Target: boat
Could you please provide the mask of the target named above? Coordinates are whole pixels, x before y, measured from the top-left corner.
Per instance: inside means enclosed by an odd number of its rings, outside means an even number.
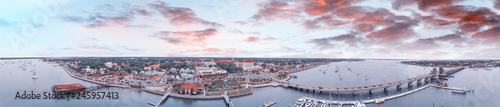
[[[305,107],[311,107],[312,105],[312,101],[311,100],[307,100],[306,105],[305,103]]]
[[[384,103],[385,100],[383,99],[377,99],[375,102],[375,104],[379,104]]]
[[[33,75],[33,79],[37,79],[39,77],[35,75],[34,77]]]
[[[436,81],[436,85],[438,86],[447,87],[448,86],[445,82],[444,84],[439,81]]]
[[[318,104],[318,102],[317,101],[313,101],[312,107],[316,107]]]
[[[299,98],[297,102],[296,103],[296,107],[302,107],[304,104],[305,103],[307,102],[302,98]]]
[[[452,90],[452,93],[462,94],[466,94],[466,91],[464,90]]]
[[[323,104],[319,107],[327,107],[326,104]]]

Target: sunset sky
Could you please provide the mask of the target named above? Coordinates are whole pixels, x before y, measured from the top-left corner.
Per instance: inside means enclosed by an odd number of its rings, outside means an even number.
[[[173,57],[269,57],[292,58],[365,58],[388,59],[500,59],[500,0],[169,0],[159,1],[137,0],[108,0],[92,2],[85,0],[2,0],[0,6],[0,57],[57,57],[80,56],[84,57],[99,56],[136,56]]]

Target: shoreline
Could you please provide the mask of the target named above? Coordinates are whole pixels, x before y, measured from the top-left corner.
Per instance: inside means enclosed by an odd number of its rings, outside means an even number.
[[[130,86],[116,85],[112,85],[100,82],[79,77],[71,73],[64,65],[60,65],[70,76],[75,78],[78,79],[89,82],[106,86],[113,87],[128,89],[140,91],[144,91],[152,94],[161,95],[165,94],[165,92],[159,92],[151,90],[144,89],[140,89],[134,88]],[[197,96],[185,95],[174,93],[170,93],[169,97],[179,98],[184,99],[203,100],[209,100],[224,99],[224,96],[220,95],[214,96]],[[253,92],[234,95],[227,95],[230,97],[238,97],[248,95],[250,95],[254,92],[252,91]]]

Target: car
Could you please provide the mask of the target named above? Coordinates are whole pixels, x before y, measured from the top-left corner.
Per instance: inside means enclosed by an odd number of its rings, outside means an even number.
[[[323,89],[323,87],[319,87],[319,89]]]

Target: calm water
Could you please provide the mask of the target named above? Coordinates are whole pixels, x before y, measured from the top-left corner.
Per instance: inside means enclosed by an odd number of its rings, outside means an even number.
[[[16,92],[31,91],[38,93],[49,92],[52,85],[59,84],[80,83],[86,86],[95,86],[95,84],[79,80],[71,77],[60,67],[53,63],[42,62],[37,60],[0,60],[0,72],[0,85],[2,85],[0,101],[0,105],[5,106],[113,106],[149,106],[146,102],[157,102],[161,96],[148,93],[118,88],[107,88],[96,90],[106,92],[119,92],[120,96],[119,100],[108,100],[104,99],[94,100],[75,99],[65,100],[52,100],[48,99],[34,100],[29,100],[15,99]],[[398,63],[400,61],[386,60],[369,60],[358,62],[338,62],[325,65],[309,70],[297,73],[298,78],[289,80],[294,83],[328,86],[353,86],[375,84],[406,79],[406,78],[428,73],[433,68],[426,68],[415,66],[406,66]],[[480,69],[476,71],[471,69],[466,69],[455,74],[455,77],[449,79],[448,84],[454,87],[466,87],[471,89],[475,89],[475,93],[467,93],[466,95],[456,94],[452,94],[450,91],[431,87],[407,96],[387,101],[383,104],[378,105],[374,104],[369,104],[366,106],[412,106],[416,107],[431,106],[434,102],[436,106],[462,106],[466,107],[475,106],[496,106],[500,105],[500,79],[494,77],[500,76],[500,69],[496,68],[490,71]],[[392,86],[389,93],[383,93],[381,89],[375,90],[376,93],[372,95],[366,94],[368,92],[358,92],[355,96],[349,93],[342,93],[339,95],[317,94],[291,89],[279,87],[267,87],[265,88],[254,88],[254,92],[252,95],[233,98],[230,98],[236,106],[251,107],[258,106],[273,100],[278,101],[276,107],[288,106],[302,96],[309,96],[327,99],[347,100],[358,99],[364,99],[395,94],[399,92]],[[205,107],[225,107],[224,100],[189,100],[170,98],[161,106],[190,107],[198,106]],[[26,70],[18,67],[22,64],[4,64],[4,62],[13,62],[20,62],[30,61],[37,66],[27,65]],[[39,78],[34,80],[31,70],[35,70]],[[403,92],[409,90],[403,84]],[[338,66],[339,73],[334,72]],[[326,70],[325,74],[322,73]]]

